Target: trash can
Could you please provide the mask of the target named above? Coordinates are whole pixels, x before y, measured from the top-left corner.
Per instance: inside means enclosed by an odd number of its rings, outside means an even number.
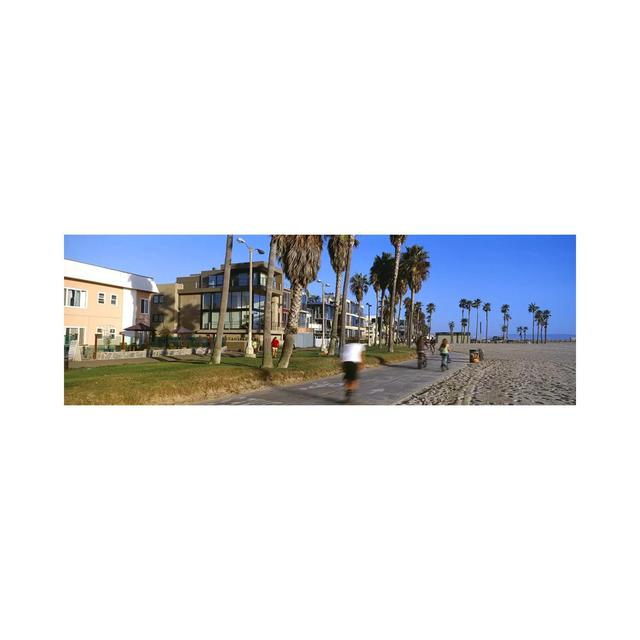
[[[470,358],[470,363],[479,363],[480,361],[480,355],[478,350],[476,349],[471,349],[469,350]]]

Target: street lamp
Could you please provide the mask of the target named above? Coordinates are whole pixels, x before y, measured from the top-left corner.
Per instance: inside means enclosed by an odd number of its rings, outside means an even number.
[[[240,243],[245,244],[249,252],[249,313],[248,334],[247,345],[245,351],[245,357],[254,358],[256,357],[252,344],[253,307],[252,291],[253,273],[252,262],[253,264],[253,252],[256,251],[261,255],[266,254],[263,250],[250,247],[243,238],[238,237],[237,240]],[[263,344],[263,349],[265,348]]]
[[[368,317],[367,334],[367,338],[368,346],[371,346],[371,332],[370,313],[371,303],[365,303],[368,308]]]
[[[325,286],[329,286],[326,283],[318,279],[317,282],[322,285],[322,342],[321,353],[326,354],[327,352],[325,341]]]

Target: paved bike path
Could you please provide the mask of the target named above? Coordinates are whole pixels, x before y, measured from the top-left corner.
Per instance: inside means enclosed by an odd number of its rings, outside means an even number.
[[[451,356],[451,361],[448,371],[440,372],[440,356],[429,355],[426,369],[417,370],[417,360],[411,360],[362,370],[359,390],[355,394],[349,405],[390,405],[398,403],[414,393],[418,393],[435,383],[453,374],[468,363],[468,354],[453,352]],[[201,404],[234,405],[331,405],[344,404],[344,390],[341,374],[294,385],[269,387],[244,394],[238,394]]]

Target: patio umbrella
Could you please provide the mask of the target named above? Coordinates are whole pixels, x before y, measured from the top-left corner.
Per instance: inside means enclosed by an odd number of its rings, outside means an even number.
[[[183,340],[185,336],[190,335],[194,332],[193,331],[184,327],[180,326],[178,326],[172,333],[177,334],[180,339],[181,344],[183,344]]]
[[[130,331],[136,333],[136,340],[137,338],[137,332],[150,332],[154,330],[151,327],[141,322],[137,323],[124,329],[123,328],[123,332]]]

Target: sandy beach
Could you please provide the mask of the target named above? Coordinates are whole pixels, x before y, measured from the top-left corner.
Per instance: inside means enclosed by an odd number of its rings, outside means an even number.
[[[506,344],[454,345],[454,350],[468,355],[469,349],[478,347],[484,350],[484,362],[468,366],[430,387],[423,393],[414,396],[404,404],[446,405],[458,404],[465,405],[576,405],[576,343],[560,343],[540,344]]]

